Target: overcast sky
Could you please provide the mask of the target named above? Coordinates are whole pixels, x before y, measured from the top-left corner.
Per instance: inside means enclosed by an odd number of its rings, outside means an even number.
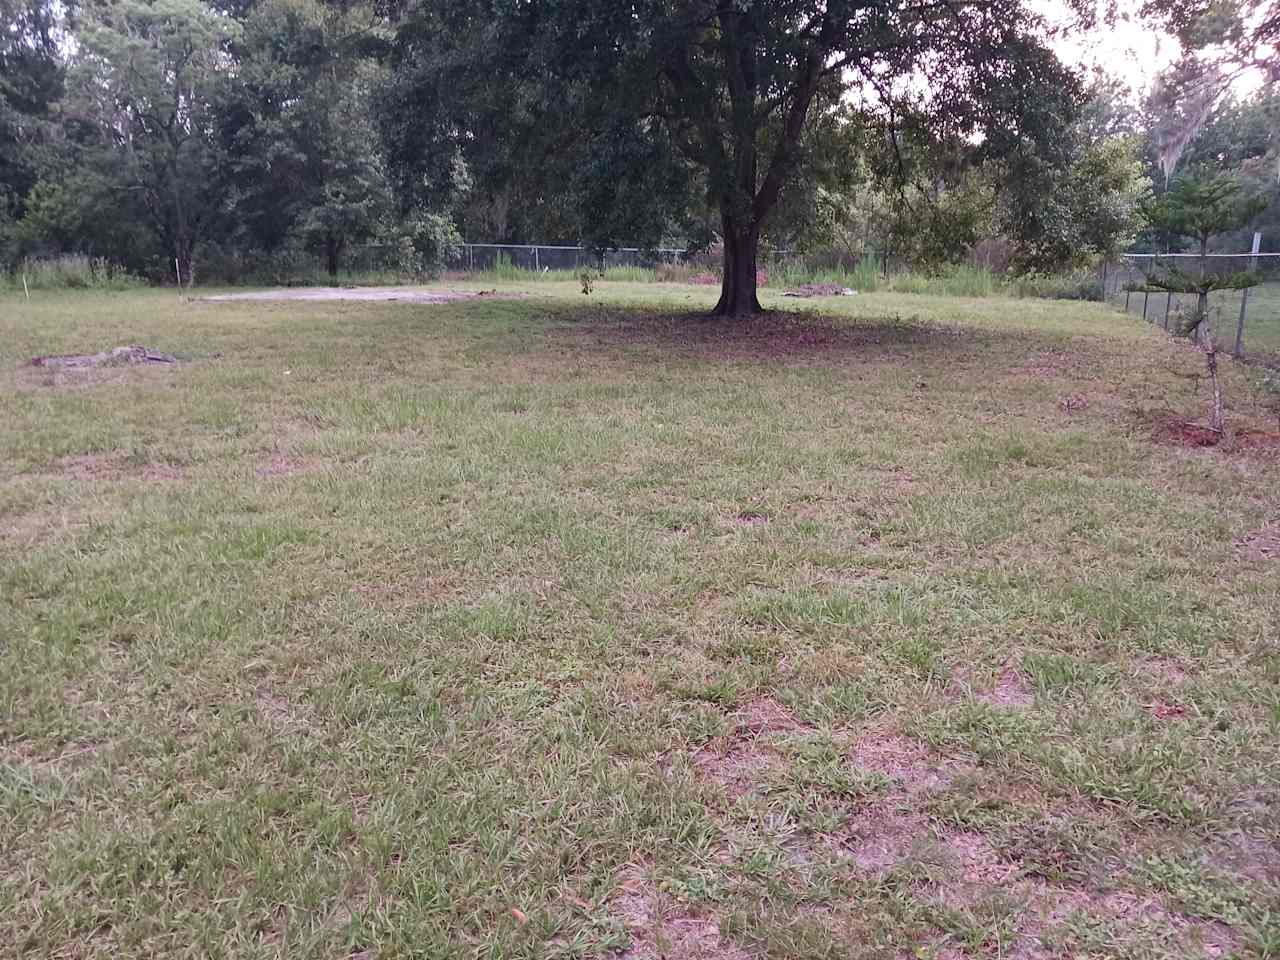
[[[1137,13],[1141,0],[1118,0],[1117,5],[1120,15],[1116,22],[1085,34],[1068,30],[1068,36],[1055,42],[1055,48],[1064,62],[1090,68],[1096,66],[1123,80],[1138,94],[1148,88],[1156,73],[1176,59],[1180,51],[1177,41],[1156,28]],[[1069,22],[1070,16],[1064,0],[1031,0],[1031,6],[1038,11],[1052,24]],[[1250,73],[1237,81],[1237,92],[1242,95],[1256,89],[1261,83],[1260,75]]]

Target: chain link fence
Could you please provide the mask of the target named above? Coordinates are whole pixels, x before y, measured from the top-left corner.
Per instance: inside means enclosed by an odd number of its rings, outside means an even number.
[[[1132,254],[1104,266],[1102,278],[1106,299],[1126,312],[1169,330],[1177,330],[1183,317],[1195,309],[1198,294],[1167,292],[1152,284],[1150,279],[1167,277],[1173,269],[1192,276],[1227,276],[1247,271],[1256,272],[1262,283],[1244,290],[1216,290],[1208,294],[1208,311],[1217,338],[1226,347],[1240,353],[1280,354],[1280,253],[1211,254],[1202,261],[1198,254]]]
[[[593,267],[603,270],[614,267],[652,268],[661,263],[683,263],[687,255],[683,249],[663,248],[651,250],[628,246],[598,252],[582,246],[539,244],[464,243],[458,255],[448,265],[449,270],[492,271],[507,267],[534,272],[551,271],[575,271],[584,267]]]

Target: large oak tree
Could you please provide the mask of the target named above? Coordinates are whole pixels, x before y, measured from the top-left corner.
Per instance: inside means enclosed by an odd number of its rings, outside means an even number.
[[[799,181],[819,177],[834,155],[819,142],[836,119],[873,127],[890,150],[904,126],[977,145],[971,158],[1018,157],[1011,170],[1053,166],[1055,147],[1078,107],[1079,85],[1042,42],[1042,25],[1020,0],[641,0],[604,4],[591,0],[409,0],[399,15],[394,61],[397,114],[390,154],[404,168],[422,170],[428,183],[452,150],[475,153],[498,116],[519,139],[501,148],[529,169],[553,173],[557,188],[581,198],[583,239],[604,245],[621,240],[655,241],[676,215],[701,205],[716,211],[725,264],[717,314],[738,315],[759,311],[756,272],[760,240],[783,195]]]

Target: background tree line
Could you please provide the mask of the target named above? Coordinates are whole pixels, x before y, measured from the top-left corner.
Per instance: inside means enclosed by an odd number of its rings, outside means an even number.
[[[862,78],[818,70],[790,149],[785,124],[762,119],[751,127],[753,168],[712,163],[705,117],[723,123],[725,142],[743,149],[737,106],[708,107],[727,61],[726,105],[742,76],[757,84],[745,102],[760,112],[783,103],[806,53],[799,44],[819,4],[778,4],[770,16],[737,14],[691,28],[679,18],[696,4],[654,4],[628,20],[571,0],[528,6],[439,0],[215,0],[0,0],[0,174],[0,259],[11,268],[26,258],[85,253],[154,280],[287,279],[311,263],[336,278],[357,244],[377,243],[384,260],[409,275],[437,269],[461,239],[708,247],[740,229],[756,231],[752,242],[849,261],[886,256],[925,271],[964,261],[1015,271],[1060,272],[1130,248],[1168,249],[1189,239],[1159,234],[1146,214],[1152,200],[1182,179],[1229,178],[1251,197],[1270,197],[1256,223],[1280,245],[1278,97],[1273,84],[1238,95],[1220,33],[1205,37],[1187,2],[1151,11],[1185,33],[1187,56],[1151,91],[1129,91],[1107,76],[1075,77],[1033,41],[1038,24],[1013,0],[996,10],[1002,22],[974,20],[963,44],[948,51],[945,29],[914,51],[902,39],[926,35],[931,23],[900,2],[873,31],[832,36],[823,56],[868,71]],[[953,96],[911,97],[876,77],[916,77],[944,51],[956,64]],[[768,209],[755,219],[734,220],[742,189],[764,190],[769,157],[786,159]],[[691,51],[683,61],[663,59],[652,40],[658,28]],[[1265,57],[1265,40],[1235,30],[1236,59]],[[705,46],[708,33],[741,47],[731,60]],[[1215,241],[1226,249],[1247,249],[1247,230]],[[838,58],[859,44],[865,61]]]

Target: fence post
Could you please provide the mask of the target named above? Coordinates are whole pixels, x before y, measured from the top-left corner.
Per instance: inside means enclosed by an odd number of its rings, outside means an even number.
[[[1249,293],[1249,288],[1247,287],[1241,290],[1241,303],[1233,354],[1237,358],[1241,358],[1243,354],[1243,339]],[[1261,232],[1256,230],[1253,236],[1250,263],[1250,271],[1257,271],[1257,257],[1260,250],[1261,238]]]
[[[468,257],[468,265],[469,272],[474,272],[474,247],[471,243],[467,245]]]
[[[538,251],[539,249],[537,245],[534,245],[534,250],[535,272],[540,272],[539,255]]]
[[[1166,309],[1164,316],[1163,328],[1167,331],[1169,328],[1169,320],[1172,297],[1172,290],[1167,293]]]
[[[1101,298],[1105,301],[1108,296],[1107,291],[1108,263],[1105,258],[1102,263],[1102,276],[1101,281],[1103,297]]]
[[[1149,289],[1144,289],[1143,314],[1143,319],[1146,323],[1148,319],[1147,307],[1148,309],[1149,293],[1150,293]]]
[[[1124,308],[1127,315],[1130,307],[1130,301],[1131,291],[1127,289],[1125,291],[1125,306]]]

